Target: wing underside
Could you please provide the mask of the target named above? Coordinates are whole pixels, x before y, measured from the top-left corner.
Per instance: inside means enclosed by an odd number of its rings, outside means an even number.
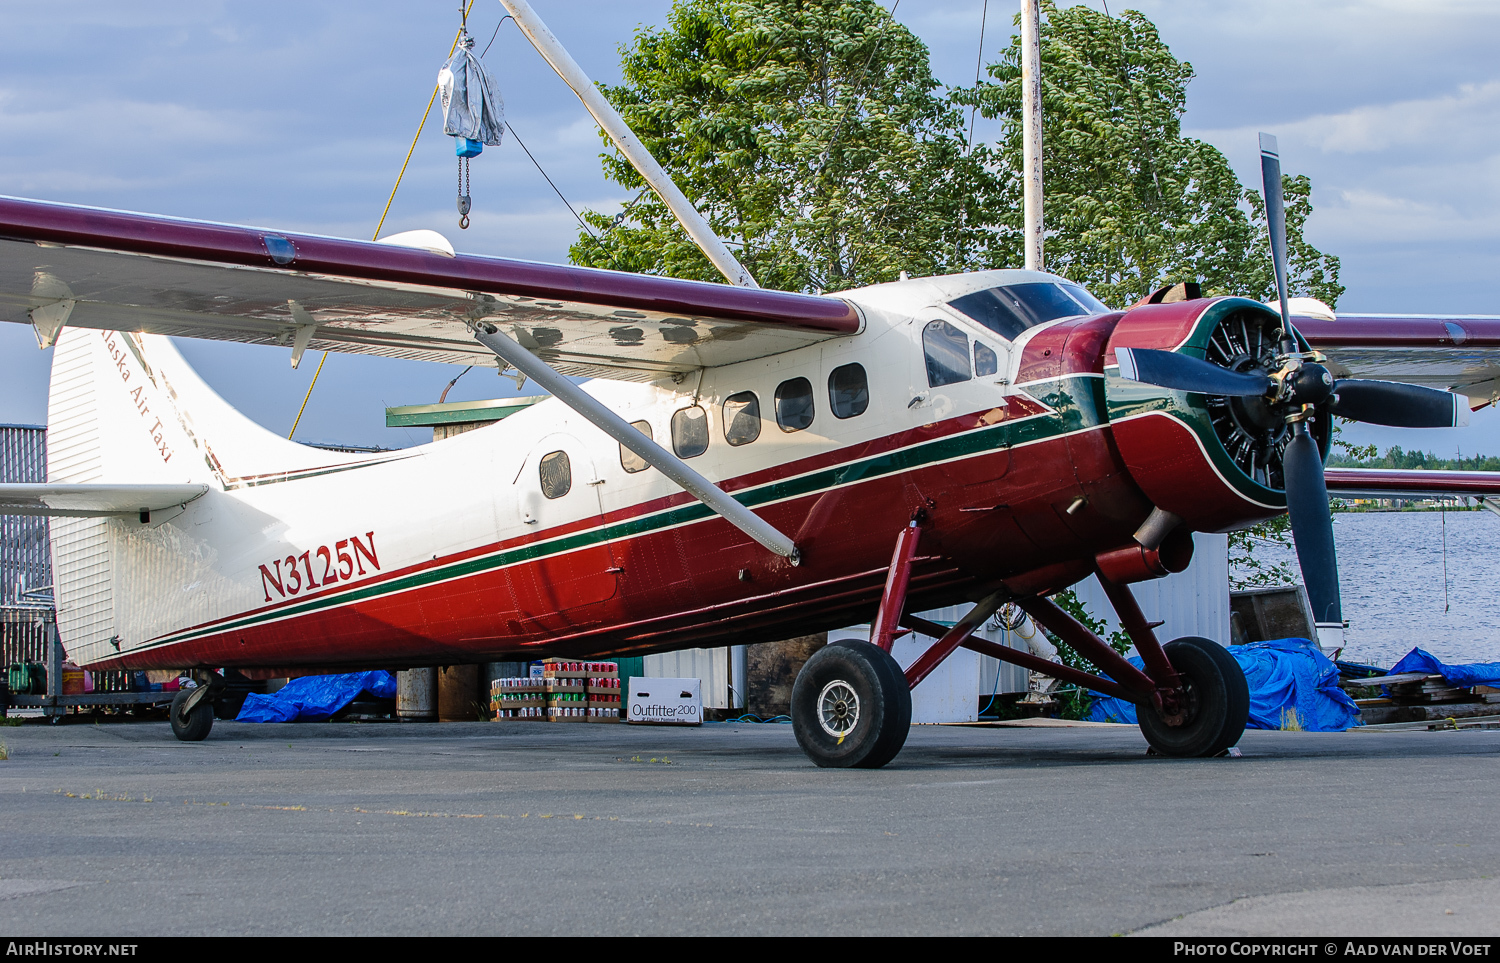
[[[1328,491],[1340,495],[1380,498],[1458,496],[1478,498],[1500,498],[1500,472],[1436,470],[1358,469],[1329,468],[1324,472]]]
[[[1500,317],[1404,315],[1340,315],[1337,320],[1297,318],[1293,322],[1314,348],[1330,356],[1336,377],[1354,377],[1419,384],[1466,395],[1475,409],[1495,402],[1500,396]]]
[[[0,198],[0,320],[34,324],[42,341],[61,324],[284,346],[290,351],[322,350],[464,364],[492,362],[493,354],[473,340],[468,324],[481,320],[496,326],[564,374],[642,382],[771,355],[858,331],[862,323],[854,306],[838,299],[467,255],[454,256],[381,244],[297,235]]]

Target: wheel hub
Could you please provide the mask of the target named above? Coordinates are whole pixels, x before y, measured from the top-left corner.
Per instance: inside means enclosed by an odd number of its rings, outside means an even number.
[[[860,701],[854,689],[848,682],[841,680],[834,680],[825,685],[818,698],[818,720],[822,729],[831,736],[841,739],[854,729],[859,721],[860,709]]]
[[[1152,695],[1152,701],[1163,723],[1172,727],[1177,727],[1187,724],[1198,714],[1198,694],[1191,679],[1184,675],[1178,675],[1180,687],[1172,689],[1158,689]]]

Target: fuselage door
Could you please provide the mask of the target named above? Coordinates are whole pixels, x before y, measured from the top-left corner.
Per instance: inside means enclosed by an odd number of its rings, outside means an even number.
[[[599,621],[593,607],[615,596],[618,570],[603,528],[599,488],[601,482],[587,448],[572,435],[557,433],[545,437],[528,456],[514,482],[516,514],[524,531],[522,553],[531,556],[512,569],[521,616],[560,626],[575,626]]]

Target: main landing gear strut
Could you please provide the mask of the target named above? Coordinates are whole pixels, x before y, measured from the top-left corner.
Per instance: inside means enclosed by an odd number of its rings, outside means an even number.
[[[1128,587],[1099,574],[1100,582],[1145,666],[1138,670],[1099,637],[1048,599],[1037,595],[1019,597],[1003,588],[980,601],[951,629],[905,613],[906,593],[921,531],[916,519],[898,537],[880,606],[872,626],[870,641],[848,640],[830,643],[808,660],[794,683],[791,714],[798,743],[819,767],[878,768],[891,761],[904,745],[911,719],[911,691],[959,646],[1136,704],[1141,730],[1152,747],[1166,756],[1203,757],[1220,755],[1238,741],[1248,721],[1249,689],[1240,666],[1223,647],[1208,639],[1187,636],[1161,646]],[[1041,626],[1108,675],[1107,679],[972,636],[974,631],[1008,601],[1013,601]],[[938,640],[903,672],[890,654],[895,639],[911,629]]]

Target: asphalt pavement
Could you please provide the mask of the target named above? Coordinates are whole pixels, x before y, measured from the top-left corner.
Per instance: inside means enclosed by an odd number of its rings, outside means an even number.
[[[1500,935],[1500,835],[1494,815],[1500,779],[1500,731],[1341,733],[1247,732],[1239,759],[1179,760],[1151,757],[1134,727],[1020,728],[916,727],[896,762],[881,771],[818,770],[800,753],[789,725],[711,724],[695,729],[545,723],[256,725],[218,722],[204,743],[177,743],[165,722],[78,723],[0,728],[10,758],[0,762],[0,937],[172,935],[975,934],[1060,935]]]

